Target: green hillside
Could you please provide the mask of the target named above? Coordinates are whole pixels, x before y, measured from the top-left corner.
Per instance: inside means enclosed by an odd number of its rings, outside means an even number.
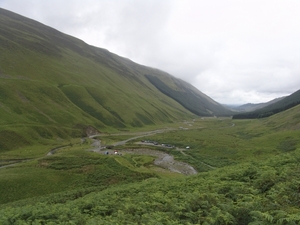
[[[153,224],[250,225],[293,225],[300,224],[300,104],[271,116],[258,119],[233,120],[229,117],[214,117],[231,114],[230,112],[189,84],[159,70],[140,65],[102,49],[91,46],[79,40],[37,22],[0,8],[0,191],[0,224],[74,224],[78,225],[103,224]],[[297,101],[299,91],[286,98],[291,102],[280,103],[282,108]]]
[[[199,119],[184,123],[189,129],[170,130],[163,133],[152,135],[149,139],[178,146],[181,150],[154,147],[174,155],[176,159],[183,161],[197,168],[199,174],[191,176],[171,175],[153,166],[151,157],[139,154],[139,149],[144,148],[132,141],[118,150],[121,152],[135,146],[136,154],[106,155],[83,151],[88,145],[67,147],[50,156],[22,163],[6,169],[0,169],[0,185],[1,189],[0,224],[168,224],[232,224],[236,225],[257,224],[300,224],[299,194],[300,124],[299,105],[271,117],[259,120]],[[113,137],[103,136],[101,140],[122,138],[122,134]],[[188,143],[191,147],[188,151],[184,148]]]
[[[16,139],[21,136],[24,141],[20,145],[34,141],[28,137],[27,133],[34,133],[36,138],[41,133],[47,133],[41,138],[76,137],[83,135],[82,128],[92,125],[100,131],[129,129],[149,125],[156,125],[191,118],[196,114],[210,115],[220,115],[225,109],[217,103],[211,100],[215,108],[211,107],[207,103],[203,104],[202,99],[207,97],[199,91],[191,91],[192,86],[187,87],[185,83],[161,71],[137,64],[129,60],[118,56],[106,50],[88,45],[80,40],[62,33],[35,21],[0,8],[0,113],[1,117],[0,124],[0,131],[4,133],[10,131],[11,138]],[[172,83],[165,83],[167,89],[172,85],[180,88],[185,85],[185,92],[193,92],[193,96],[183,94],[177,98],[167,95],[164,91],[159,89],[148,80],[145,74],[149,74],[164,80],[172,80]],[[0,146],[5,146],[6,151],[17,146],[6,143],[0,138]],[[183,104],[184,99],[194,104]],[[196,109],[201,108],[201,112]]]
[[[156,76],[146,75],[147,79],[156,87],[163,93],[178,102],[187,109],[195,114],[199,116],[210,116],[214,115],[217,116],[230,116],[233,114],[232,111],[228,110],[212,99],[202,93],[191,85],[183,81],[176,79],[172,77],[167,77],[163,80]]]
[[[259,109],[246,113],[237,114],[233,116],[233,119],[250,119],[268,117],[291,108],[299,104],[300,104],[300,90],[298,90],[290,95],[272,104],[270,104],[260,109]]]
[[[229,108],[234,110],[235,111],[240,113],[245,112],[250,112],[255,110],[260,109],[272,104],[285,98],[285,96],[283,97],[276,98],[270,101],[263,103],[256,103],[258,104],[249,103],[242,105],[234,107],[230,107],[229,105]]]

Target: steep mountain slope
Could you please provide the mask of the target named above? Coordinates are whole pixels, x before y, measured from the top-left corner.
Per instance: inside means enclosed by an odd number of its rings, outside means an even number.
[[[280,112],[284,111],[293,107],[299,104],[300,104],[300,90],[298,90],[290,95],[274,103],[262,108],[246,113],[237,114],[232,117],[235,119],[247,119],[260,118],[267,117]]]
[[[162,79],[160,77],[151,75],[146,75],[147,79],[159,90],[166,95],[180,103],[183,106],[190,111],[200,116],[210,116],[214,115],[219,116],[227,116],[232,115],[232,112],[221,105],[198,90],[188,83],[170,76],[166,77]]]
[[[91,124],[99,129],[138,127],[146,125],[164,123],[192,117],[196,114],[203,116],[220,115],[223,111],[229,113],[224,108],[190,85],[159,70],[137,64],[127,59],[118,56],[104,49],[93,47],[76,38],[69,36],[42,24],[0,8],[0,112],[1,118],[0,122],[1,130],[13,129],[11,125],[16,128],[13,132],[20,132],[19,126],[24,133],[32,132],[35,136],[44,133],[44,137],[60,136],[80,134],[80,128]],[[183,96],[171,96],[150,82],[146,74],[163,80],[167,90],[185,90],[175,93]],[[184,101],[189,102],[191,95],[193,104],[185,105]],[[61,134],[57,134],[57,127],[60,127]],[[48,128],[47,132],[40,131]]]

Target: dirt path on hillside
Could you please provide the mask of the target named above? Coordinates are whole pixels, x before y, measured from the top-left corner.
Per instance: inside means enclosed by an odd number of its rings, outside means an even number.
[[[146,148],[141,148],[139,149],[125,149],[119,150],[117,151],[121,154],[129,154],[150,155],[156,157],[155,161],[154,159],[154,164],[168,170],[186,175],[190,175],[197,174],[197,172],[193,167],[186,163],[181,162],[174,160],[174,157],[168,154],[161,151],[148,149]],[[121,141],[115,143],[111,146],[117,146],[124,145],[129,141],[144,137],[149,136],[160,133],[168,132],[175,129],[163,129],[161,130],[157,130],[148,132],[144,132],[134,133],[139,136],[137,136]],[[107,152],[109,154],[114,154],[114,150],[110,150],[105,148],[105,146],[101,146],[101,141],[96,140],[94,139],[92,144],[95,148],[89,150],[91,151],[99,153],[104,154]],[[90,138],[96,137],[95,134],[94,136],[90,136]],[[181,153],[186,155],[182,150]]]
[[[18,164],[32,160],[33,159],[24,159],[22,160],[1,160],[0,163],[0,169],[1,169],[14,166]]]
[[[123,145],[127,143],[129,141],[144,137],[149,136],[160,133],[168,132],[177,129],[171,128],[165,128],[167,129],[163,129],[157,130],[144,132],[130,133],[130,135],[137,135],[137,136],[121,141],[117,142],[111,145],[116,146]],[[98,134],[96,135],[92,135],[88,137],[91,139],[92,139],[96,137],[106,136],[108,135]],[[117,136],[128,135],[128,133],[121,133],[119,134],[112,134],[108,136]],[[94,140],[93,146],[97,146],[96,145]]]

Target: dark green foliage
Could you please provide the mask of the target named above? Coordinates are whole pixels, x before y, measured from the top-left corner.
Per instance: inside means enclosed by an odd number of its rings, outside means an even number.
[[[251,210],[251,209],[244,207],[238,207],[240,208],[233,209],[231,213],[234,218],[235,218],[236,224],[241,225],[247,225],[254,220],[253,219],[250,214]]]
[[[135,165],[132,170],[119,163],[115,157],[96,154],[78,151],[70,151],[71,146],[65,146],[65,151],[69,154],[59,154],[42,158],[36,161],[25,163],[21,167],[9,168],[5,170],[1,170],[0,177],[0,204],[11,202],[22,199],[27,198],[46,195],[48,194],[62,192],[61,194],[55,194],[55,199],[46,199],[47,202],[58,203],[64,202],[67,200],[75,199],[97,189],[91,187],[98,187],[98,190],[113,185],[135,182],[157,176],[148,172],[138,172],[133,169],[141,166],[145,166],[145,163]],[[138,158],[134,160],[138,163]],[[122,156],[115,156],[120,158]],[[63,193],[67,191],[69,193]]]
[[[141,173],[135,172],[123,166],[122,166],[111,159],[110,161],[106,162],[105,163],[106,166],[99,167],[95,172],[88,174],[86,182],[91,186],[97,185],[101,185],[105,184],[108,185],[132,182],[136,182],[137,181],[146,179],[154,176],[153,174]]]
[[[45,158],[39,161],[39,165],[47,165],[46,168],[58,170],[68,171],[72,171],[76,173],[82,173],[82,172],[86,174],[86,183],[91,186],[95,185],[112,184],[130,180],[134,181],[147,178],[153,175],[146,174],[136,173],[121,165],[112,157],[92,157],[88,155],[83,154],[75,157],[55,157]],[[122,173],[119,172],[122,171]]]
[[[0,223],[19,220],[28,223],[40,221],[46,223],[68,223],[72,222],[76,224],[112,224],[116,223],[135,224],[155,224],[159,222],[163,224],[234,224],[238,225],[245,224],[285,224],[285,220],[292,224],[296,224],[300,221],[299,215],[300,211],[298,203],[300,198],[298,177],[299,167],[296,157],[300,157],[299,151],[280,157],[274,157],[265,163],[245,164],[229,167],[225,170],[217,170],[182,179],[149,180],[138,183],[119,186],[86,195],[82,193],[83,198],[76,198],[70,193],[70,199],[75,199],[64,204],[58,204],[50,200],[54,197],[36,199],[36,204],[21,205],[12,207],[7,205],[0,210]],[[59,195],[55,194],[54,200]],[[61,196],[68,196],[67,193]],[[277,166],[285,164],[279,168]]]

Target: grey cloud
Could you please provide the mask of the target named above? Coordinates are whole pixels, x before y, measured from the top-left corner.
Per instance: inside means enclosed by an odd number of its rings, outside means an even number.
[[[300,13],[300,1],[290,0],[279,0],[275,2],[271,0],[230,0],[226,1],[220,0],[203,1],[195,0],[170,0],[166,1],[154,0],[145,1],[133,0],[67,0],[63,1],[57,0],[0,0],[0,6],[32,18],[83,40],[90,44],[108,49],[113,52],[129,58],[139,63],[158,68],[191,83],[201,91],[218,101],[222,103],[233,103],[262,102],[294,92],[300,88]]]

